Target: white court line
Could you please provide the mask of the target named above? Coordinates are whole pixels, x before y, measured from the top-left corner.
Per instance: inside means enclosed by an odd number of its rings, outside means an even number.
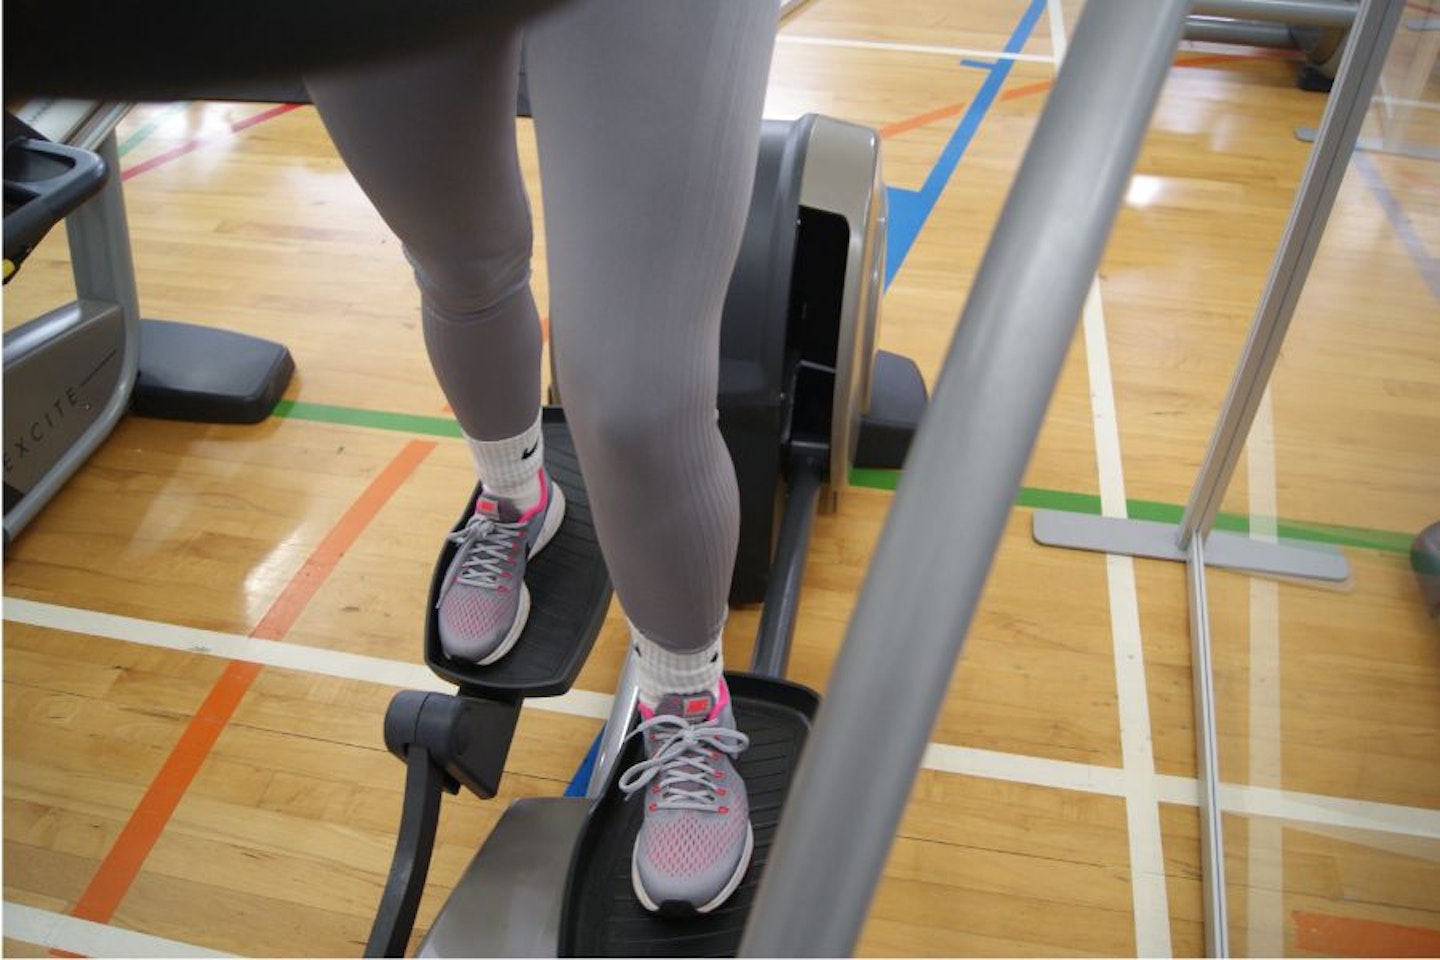
[[[928,770],[994,780],[1119,797],[1125,796],[1126,786],[1123,772],[1117,768],[936,743],[932,742],[926,747],[921,765]]]
[[[1249,578],[1249,783],[1256,787],[1278,789],[1282,786],[1280,693],[1281,671],[1278,583],[1265,577]],[[1247,822],[1248,888],[1246,955],[1255,956],[1281,956],[1284,952],[1283,855],[1283,824],[1266,817]],[[1278,513],[1273,406],[1269,387],[1263,393],[1247,444],[1248,502],[1251,538],[1274,544],[1278,541]]]
[[[1173,953],[1159,801],[1156,793],[1154,757],[1133,558],[1109,555],[1106,560],[1122,750],[1136,955],[1170,957]],[[1099,278],[1092,280],[1082,316],[1103,514],[1122,518],[1127,512],[1118,423]],[[1061,0],[1048,0],[1047,12],[1057,73],[1069,48]]]
[[[1155,786],[1155,768],[1134,561],[1130,556],[1106,555],[1107,579],[1115,661],[1117,701],[1126,792],[1126,807],[1130,852],[1136,955],[1143,957],[1170,957],[1173,951],[1159,802]],[[1117,415],[1099,283],[1093,279],[1082,314],[1102,511],[1106,517],[1125,517],[1126,506]]]
[[[227,659],[237,659],[325,676],[398,687],[451,691],[454,687],[435,677],[428,669],[409,663],[183,627],[19,599],[4,598],[4,618],[12,622]],[[1336,827],[1344,827],[1440,840],[1440,811],[1238,785],[1221,785],[1221,798],[1226,811]],[[936,743],[928,745],[922,765],[931,771],[1123,798],[1130,784],[1124,772],[1118,768]],[[562,697],[527,700],[528,709],[607,719],[612,698],[605,694],[573,690]],[[1194,807],[1198,805],[1198,788],[1195,779],[1157,774],[1150,789],[1161,802]]]
[[[1423,860],[1433,863],[1440,863],[1440,841],[1420,842],[1412,835],[1389,832],[1384,833],[1352,827],[1341,827],[1310,823],[1303,824],[1278,822],[1265,819],[1252,819],[1251,825],[1258,822],[1276,822],[1278,826],[1317,836],[1325,837],[1406,858]]]
[[[1289,821],[1299,826],[1316,826],[1342,828],[1432,840],[1440,839],[1440,810],[1342,798],[1247,785],[1221,783],[1219,791],[1222,809],[1227,813],[1250,817]],[[1198,785],[1194,779],[1169,775],[1157,775],[1156,781],[1157,792],[1162,802],[1188,806],[1198,806]]]
[[[1420,109],[1432,111],[1440,111],[1440,103],[1403,98],[1381,96],[1374,99],[1388,106],[1399,106],[1414,109]]]
[[[87,957],[132,957],[153,958],[230,957],[235,955],[216,951],[49,911],[5,901],[3,905],[4,936],[29,944],[68,952]]]
[[[1049,55],[1013,53],[954,47],[809,36],[799,36],[782,32],[777,38],[777,43],[807,46],[812,46],[940,55],[957,58],[967,58],[1042,63],[1055,63],[1055,58]]]
[[[454,685],[440,678],[423,665],[358,654],[223,633],[5,597],[4,619],[23,623],[169,649],[402,688],[453,692]],[[609,717],[611,696],[572,689],[563,696],[545,699],[545,710],[603,720]]]
[[[1068,40],[1061,0],[1048,0],[1046,8],[1047,20],[1049,25],[1052,48],[1052,55],[1051,60],[1057,67],[1063,61],[1068,48]]]

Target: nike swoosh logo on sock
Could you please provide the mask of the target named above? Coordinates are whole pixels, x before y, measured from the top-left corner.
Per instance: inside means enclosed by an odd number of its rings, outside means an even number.
[[[528,459],[535,453],[538,448],[538,440],[536,443],[522,453],[522,459]]]

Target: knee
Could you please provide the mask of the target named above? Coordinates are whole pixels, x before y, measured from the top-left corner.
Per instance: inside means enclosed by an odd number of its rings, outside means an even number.
[[[596,456],[620,458],[631,464],[643,464],[657,459],[675,459],[678,450],[694,445],[686,439],[702,436],[704,431],[716,429],[715,397],[712,390],[707,397],[693,388],[671,389],[642,378],[626,378],[600,369],[597,376],[561,376],[560,385],[568,419],[579,442]]]
[[[423,251],[407,246],[406,254],[414,269],[417,284],[429,303],[447,317],[455,319],[482,317],[520,293],[528,290],[531,276],[532,239],[527,231],[510,239],[492,238],[473,249],[450,249],[437,253]]]

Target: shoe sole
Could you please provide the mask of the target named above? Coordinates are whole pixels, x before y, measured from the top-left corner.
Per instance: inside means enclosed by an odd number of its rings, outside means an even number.
[[[519,606],[516,617],[510,629],[495,650],[476,662],[477,666],[487,666],[493,664],[508,654],[523,633],[531,606],[530,594],[522,579]],[[534,558],[553,538],[563,521],[566,505],[563,493],[558,484],[553,484],[552,489],[553,502],[547,512],[535,544],[527,555],[527,561]]]
[[[644,889],[641,879],[636,858],[636,853],[632,851],[632,863],[631,876],[633,889],[642,906],[651,913],[669,914],[686,912],[685,907],[697,914],[704,915],[724,904],[739,886],[748,869],[752,855],[754,843],[753,826],[747,822],[747,831],[745,849],[733,874],[718,894],[705,904],[697,907],[685,901],[666,900],[661,904],[657,905]]]

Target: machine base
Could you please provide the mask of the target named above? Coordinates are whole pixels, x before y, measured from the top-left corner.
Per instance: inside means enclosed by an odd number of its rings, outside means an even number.
[[[139,322],[140,356],[136,382],[131,395],[131,411],[138,416],[194,422],[254,424],[266,419],[278,404],[296,368],[288,349],[281,344],[230,331],[180,322],[146,319]]]

